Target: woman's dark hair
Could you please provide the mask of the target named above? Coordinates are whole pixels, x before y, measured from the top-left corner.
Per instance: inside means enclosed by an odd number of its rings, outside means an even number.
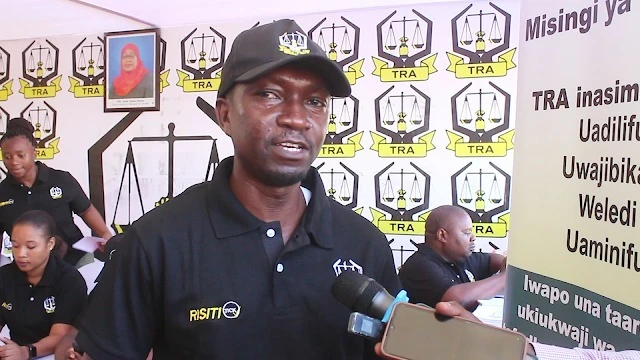
[[[69,248],[62,238],[56,235],[56,225],[54,220],[47,212],[40,210],[30,210],[22,214],[14,221],[13,226],[20,225],[30,225],[42,231],[46,238],[55,237],[55,244],[52,251],[54,255],[62,259]]]
[[[5,134],[0,138],[0,146],[6,138],[7,139],[19,136],[25,136],[30,143],[35,147],[38,144],[33,134],[34,132],[34,128],[30,121],[23,118],[13,118],[8,121]]]

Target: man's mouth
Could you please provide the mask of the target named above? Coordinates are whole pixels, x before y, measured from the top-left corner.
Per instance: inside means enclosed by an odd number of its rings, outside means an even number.
[[[307,149],[307,148],[304,143],[296,142],[284,141],[286,142],[280,142],[276,145],[283,148],[288,151],[301,151]]]

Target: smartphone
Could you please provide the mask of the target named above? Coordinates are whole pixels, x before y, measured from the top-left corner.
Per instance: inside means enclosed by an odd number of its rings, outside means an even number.
[[[382,340],[382,353],[387,356],[407,360],[504,360],[522,360],[526,354],[527,340],[525,336],[514,331],[459,318],[445,317],[436,313],[432,309],[408,303],[397,303],[393,309]]]

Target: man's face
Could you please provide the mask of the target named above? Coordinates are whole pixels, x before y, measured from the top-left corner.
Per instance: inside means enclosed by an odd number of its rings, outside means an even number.
[[[302,180],[321,149],[326,133],[328,121],[328,103],[330,95],[322,78],[310,71],[298,66],[289,65],[277,69],[250,83],[237,84],[225,99],[218,99],[216,109],[219,121],[223,129],[232,139],[235,150],[234,171],[246,178],[256,180],[268,186],[281,187],[296,184]]]
[[[444,248],[447,258],[451,261],[462,261],[466,257],[470,256],[474,248],[475,235],[473,234],[472,227],[472,221],[468,214],[464,213],[459,213],[451,216],[445,229],[445,239]]]

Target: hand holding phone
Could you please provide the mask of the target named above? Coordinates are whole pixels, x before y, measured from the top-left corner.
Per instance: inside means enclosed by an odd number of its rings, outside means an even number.
[[[457,317],[448,317],[437,314],[434,310],[417,305],[406,303],[397,303],[394,308],[391,315],[380,346],[380,354],[389,358],[413,360],[465,360],[469,359],[480,360],[522,360],[526,354],[527,340],[522,334],[513,331],[492,326]]]

